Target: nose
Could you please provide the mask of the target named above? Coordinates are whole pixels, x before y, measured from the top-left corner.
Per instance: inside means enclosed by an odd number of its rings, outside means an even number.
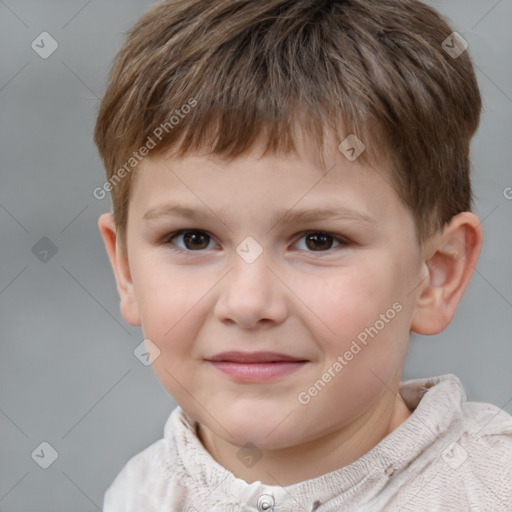
[[[233,254],[233,267],[226,277],[220,284],[220,294],[214,309],[214,314],[220,322],[236,324],[243,328],[250,329],[265,326],[278,325],[284,321],[288,313],[287,288],[276,276],[278,269],[271,268],[271,263],[263,254],[250,264],[237,254]]]

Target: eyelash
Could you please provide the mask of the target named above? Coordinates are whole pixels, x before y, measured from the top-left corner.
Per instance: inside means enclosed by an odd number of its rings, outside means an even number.
[[[201,253],[208,249],[192,250],[179,248],[172,243],[171,240],[186,233],[200,233],[205,235],[210,238],[210,242],[214,238],[206,231],[195,229],[183,229],[185,230],[180,230],[167,235],[163,240],[163,244],[168,246],[171,251],[182,253]],[[345,238],[328,232],[316,230],[310,230],[299,233],[299,237],[294,244],[294,245],[305,236],[309,234],[317,234],[326,235],[332,238],[334,241],[339,243],[339,246],[322,251],[304,251],[314,254],[330,253],[334,250],[350,245],[350,242]]]

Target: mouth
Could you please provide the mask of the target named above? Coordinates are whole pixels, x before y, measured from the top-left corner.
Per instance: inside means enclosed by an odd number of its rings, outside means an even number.
[[[275,352],[262,351],[258,352],[248,352],[232,351],[230,352],[224,352],[213,356],[207,359],[208,360],[214,362],[225,362],[246,363],[250,364],[257,363],[297,362],[304,362],[305,359]]]
[[[304,359],[284,354],[272,352],[225,352],[206,359],[211,365],[224,374],[237,381],[250,382],[258,382],[276,379],[290,374],[305,366],[309,361]]]

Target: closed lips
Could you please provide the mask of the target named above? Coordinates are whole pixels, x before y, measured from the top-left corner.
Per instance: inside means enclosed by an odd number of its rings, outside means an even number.
[[[284,354],[269,352],[256,352],[252,353],[234,352],[226,352],[215,355],[207,360],[215,362],[226,362],[249,363],[266,363],[289,362],[303,362],[307,361],[304,359]]]

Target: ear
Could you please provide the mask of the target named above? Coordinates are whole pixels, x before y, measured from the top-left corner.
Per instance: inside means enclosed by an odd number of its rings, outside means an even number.
[[[459,303],[469,283],[478,259],[483,242],[483,233],[479,219],[472,212],[463,212],[453,217],[449,224],[444,228],[441,234],[433,238],[423,253],[431,255],[423,260],[421,273],[423,277],[418,289],[416,304],[411,326],[411,330],[419,334],[432,335],[441,332],[450,324]]]
[[[135,326],[141,324],[139,309],[134,289],[129,266],[127,254],[122,250],[119,238],[117,236],[117,230],[112,213],[106,213],[101,215],[98,221],[98,225],[114,272],[118,291],[120,298],[120,308],[123,318],[130,324]]]

